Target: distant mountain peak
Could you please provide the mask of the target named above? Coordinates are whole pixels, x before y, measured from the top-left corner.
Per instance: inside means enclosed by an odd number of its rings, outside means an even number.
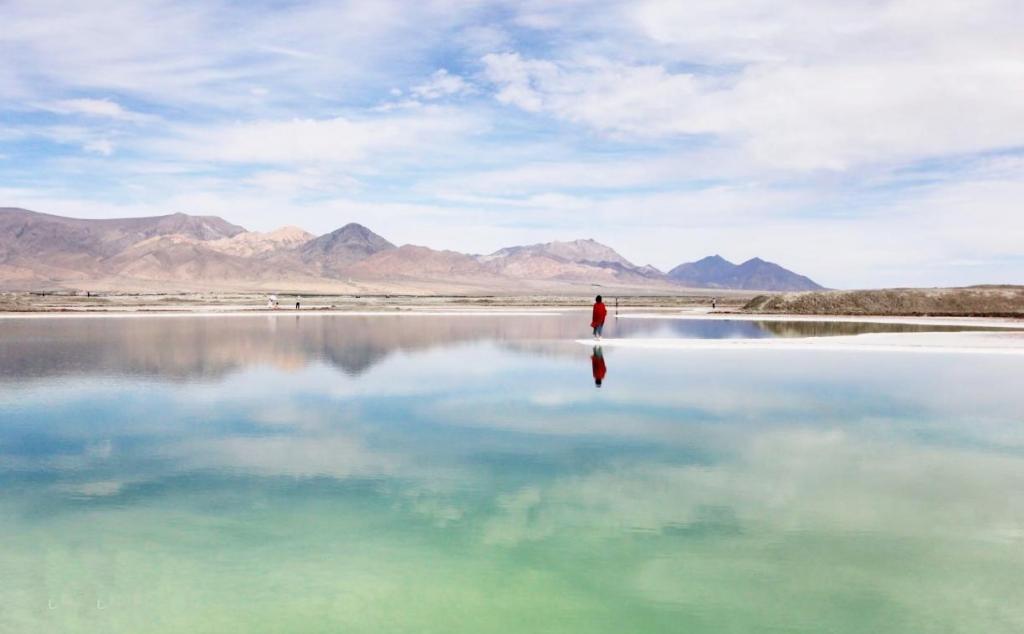
[[[335,231],[336,233],[339,232],[343,233],[350,232],[358,232],[362,233],[367,232],[372,233],[367,227],[359,223],[353,222],[349,222]]]
[[[507,247],[485,256],[478,256],[477,260],[487,266],[489,270],[497,274],[522,279],[545,279],[591,283],[597,281],[605,283],[666,283],[665,274],[652,267],[635,265],[610,247],[590,237],[565,241],[556,241],[520,246]]]
[[[121,222],[131,222],[137,224],[152,224],[151,235],[165,235],[171,233],[178,233],[201,240],[214,240],[231,237],[246,232],[245,228],[228,222],[217,216],[206,216],[192,215],[181,212],[171,214],[150,219],[143,218],[125,219]]]
[[[701,288],[718,288],[779,291],[817,290],[823,288],[811,279],[788,270],[777,264],[763,260],[759,257],[753,257],[738,266],[717,255],[705,257],[695,262],[681,264],[668,272],[669,277],[683,285]]]
[[[322,240],[333,243],[371,243],[378,246],[395,248],[395,245],[391,243],[365,226],[355,222],[351,222],[329,233],[317,238],[317,240]]]
[[[396,249],[395,245],[361,224],[351,222],[331,232],[307,241],[298,248],[303,261],[318,266],[322,273],[341,274],[351,265],[382,251]]]
[[[635,266],[612,248],[591,238],[566,241],[554,241],[521,246],[507,247],[491,254],[490,258],[520,256],[550,257],[570,262],[585,263],[613,262],[629,266]]]
[[[734,264],[728,260],[717,254],[713,255],[707,256],[691,264],[702,264],[706,265],[715,264],[724,264],[734,266]]]

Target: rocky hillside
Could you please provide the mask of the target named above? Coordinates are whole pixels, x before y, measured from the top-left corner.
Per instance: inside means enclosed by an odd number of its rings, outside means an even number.
[[[77,219],[39,213],[17,208],[0,208],[0,279],[59,280],[79,280],[116,273],[116,263],[111,259],[155,237],[176,235],[185,239],[199,242],[230,238],[244,232],[243,228],[216,217],[187,215],[179,213],[158,217],[95,220]]]
[[[211,249],[227,254],[245,257],[260,255],[276,251],[294,248],[306,243],[313,239],[314,235],[300,228],[292,226],[286,226],[273,231],[264,233],[247,231],[231,237],[210,241],[206,244]]]
[[[758,296],[742,308],[745,312],[825,315],[911,315],[962,316],[1024,316],[1024,286],[976,286],[960,288],[911,289],[893,289],[788,293]]]
[[[599,283],[670,284],[671,282],[664,274],[653,267],[634,265],[609,247],[590,239],[565,242],[558,241],[524,246],[507,247],[487,256],[478,256],[478,260],[490,271],[496,275],[520,279],[554,280]]]
[[[516,246],[504,248],[488,256],[483,257],[487,260],[498,260],[524,256],[535,257],[546,257],[564,261],[568,261],[584,263],[616,263],[628,266],[633,266],[612,248],[590,239],[582,239],[571,241],[558,241],[522,246]]]
[[[360,224],[350,223],[338,229],[302,244],[297,249],[297,254],[302,263],[309,267],[317,274],[327,277],[335,277],[346,276],[348,267],[379,252],[395,249],[395,245]]]

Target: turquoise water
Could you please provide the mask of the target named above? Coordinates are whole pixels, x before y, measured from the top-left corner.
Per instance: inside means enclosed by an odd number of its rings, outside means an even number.
[[[5,320],[0,323],[0,632],[1024,632],[1024,360],[1013,357],[802,351],[711,351],[604,349],[605,380],[595,387],[593,349],[570,341],[586,333],[585,316],[369,317],[284,316]],[[621,320],[605,336],[789,336],[814,327],[814,334],[847,334],[820,326]]]

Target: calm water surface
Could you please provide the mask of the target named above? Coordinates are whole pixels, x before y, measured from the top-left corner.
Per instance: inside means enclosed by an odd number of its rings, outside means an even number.
[[[274,316],[0,320],[0,632],[344,632],[369,633],[608,632],[1024,632],[1024,360],[1014,357],[803,351],[596,350],[570,341],[586,333],[586,315],[557,317]],[[605,336],[742,337],[855,334],[878,326],[620,320]]]

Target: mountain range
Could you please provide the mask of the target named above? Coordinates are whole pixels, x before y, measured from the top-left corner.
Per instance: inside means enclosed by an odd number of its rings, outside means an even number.
[[[589,292],[596,286],[610,292],[677,292],[683,287],[758,290],[806,290],[822,288],[811,280],[757,257],[737,266],[716,255],[676,267],[666,274],[654,267],[633,264],[610,247],[588,239],[508,247],[484,256],[411,245],[396,245],[362,225],[352,222],[319,237],[293,226],[265,233],[252,232],[214,216],[195,216],[179,213],[156,217],[91,220],[70,218],[15,208],[0,208],[0,288],[15,290],[91,288],[98,290],[296,290],[347,293],[386,293]]]

